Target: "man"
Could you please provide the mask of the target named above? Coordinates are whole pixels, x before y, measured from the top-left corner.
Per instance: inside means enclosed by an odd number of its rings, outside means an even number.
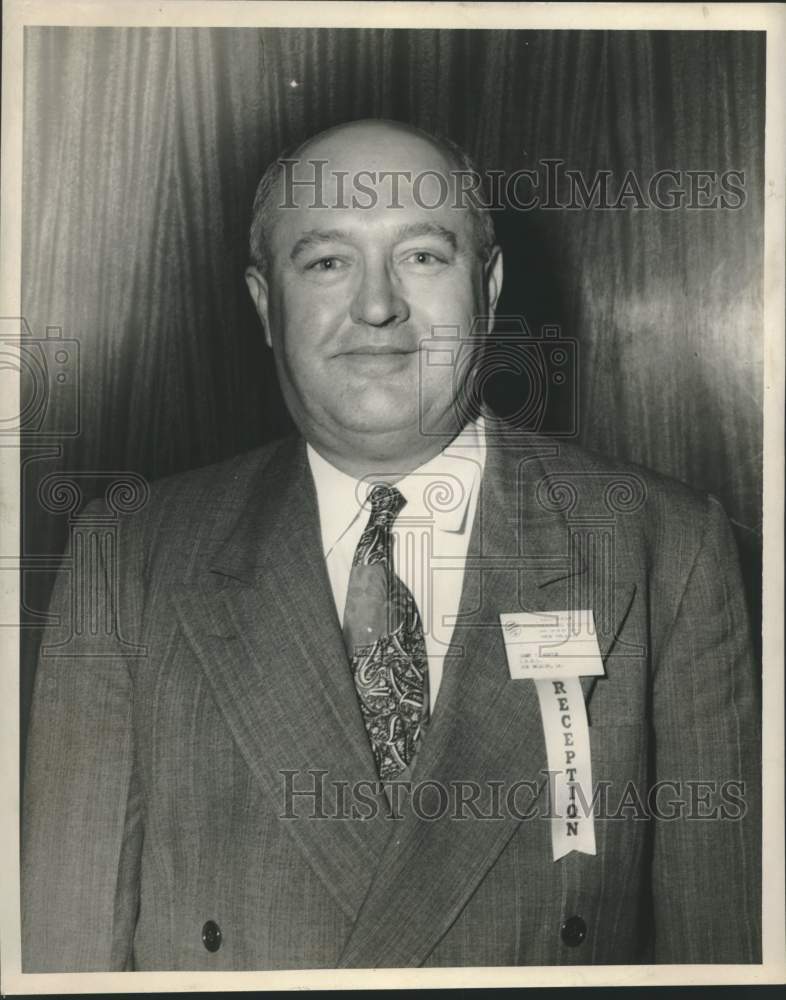
[[[219,969],[760,961],[759,755],[755,674],[731,533],[718,502],[671,481],[540,437],[507,432],[492,416],[473,413],[457,347],[492,318],[502,282],[502,259],[487,212],[464,196],[467,160],[454,147],[399,123],[364,120],[322,132],[265,175],[255,202],[247,280],[298,436],[157,485],[143,512],[127,520],[120,537],[117,622],[125,643],[144,655],[93,655],[41,656],[29,739],[23,862],[24,970]],[[527,676],[511,636],[532,620],[558,623],[555,657],[565,682]],[[602,788],[604,800],[580,813],[572,804],[576,788]],[[69,581],[62,573],[52,600],[67,621]],[[570,827],[556,807],[568,793]]]

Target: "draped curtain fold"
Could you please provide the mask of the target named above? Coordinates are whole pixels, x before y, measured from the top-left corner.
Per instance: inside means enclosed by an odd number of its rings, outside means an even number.
[[[744,551],[753,552],[761,522],[762,260],[764,40],[757,33],[446,30],[26,28],[22,311],[36,337],[53,325],[81,343],[81,433],[55,454],[28,448],[23,477],[26,498],[34,498],[37,481],[53,470],[133,470],[151,478],[213,461],[279,435],[290,426],[243,279],[250,205],[261,170],[282,148],[334,123],[367,115],[401,119],[454,138],[487,168],[510,171],[553,157],[589,177],[598,169],[648,178],[657,170],[742,171],[746,201],[739,210],[545,210],[497,215],[498,230],[507,260],[502,312],[523,312],[531,324],[551,323],[579,344],[580,441],[597,450],[640,462],[719,495],[740,530]],[[65,521],[40,509],[26,500],[24,552],[55,553],[64,545]],[[51,575],[26,573],[23,594],[32,619],[45,608]],[[22,696],[25,719],[39,630],[25,632]],[[755,606],[756,574],[749,583]]]

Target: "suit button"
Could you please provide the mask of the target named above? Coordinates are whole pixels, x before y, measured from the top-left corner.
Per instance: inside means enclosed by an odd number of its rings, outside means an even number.
[[[586,936],[587,928],[585,921],[579,916],[574,915],[567,919],[561,926],[561,937],[564,944],[570,947],[575,947],[582,943]]]
[[[209,952],[214,952],[218,950],[221,944],[222,938],[222,933],[220,928],[215,921],[209,920],[204,925],[202,929],[202,940],[205,947]]]

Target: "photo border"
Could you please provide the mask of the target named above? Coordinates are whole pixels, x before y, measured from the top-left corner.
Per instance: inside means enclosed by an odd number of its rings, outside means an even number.
[[[41,974],[21,973],[19,858],[19,629],[0,628],[0,807],[5,847],[0,874],[0,988],[4,994],[234,990],[561,986],[629,986],[781,983],[786,975],[786,951],[784,858],[783,501],[784,463],[784,293],[785,153],[783,98],[786,91],[786,6],[771,4],[650,4],[366,3],[298,3],[171,0],[128,2],[30,2],[3,0],[2,163],[0,174],[0,316],[21,316],[23,30],[26,25],[265,27],[372,27],[740,31],[763,31],[767,36],[765,152],[764,315],[763,658],[763,904],[762,965],[635,965],[230,972],[148,972]],[[18,570],[20,557],[19,510],[20,485],[19,442],[5,441],[0,449],[0,482],[3,500],[0,524],[0,568]],[[17,618],[20,604],[19,572],[4,572],[0,592],[7,621]],[[0,373],[0,391],[19,410],[18,382],[10,372]]]

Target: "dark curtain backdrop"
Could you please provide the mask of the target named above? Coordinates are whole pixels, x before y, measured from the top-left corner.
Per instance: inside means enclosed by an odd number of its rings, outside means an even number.
[[[27,716],[40,624],[53,578],[47,557],[63,550],[68,519],[43,511],[35,495],[42,477],[56,470],[134,470],[149,479],[217,460],[281,434],[289,428],[266,349],[243,282],[250,205],[258,175],[283,147],[339,121],[368,116],[397,118],[453,137],[486,167],[511,171],[553,157],[589,176],[596,170],[634,171],[645,180],[659,169],[745,171],[746,204],[741,210],[507,211],[496,219],[508,263],[501,312],[525,314],[532,327],[551,322],[579,343],[580,440],[589,447],[651,466],[720,496],[737,529],[754,611],[758,600],[756,556],[760,534],[762,341],[762,196],[764,112],[764,40],[755,33],[546,31],[26,28],[22,311],[36,337],[53,325],[80,342],[80,433],[54,449],[41,444],[24,450],[24,553],[42,561],[24,575],[23,721]],[[68,420],[61,397],[51,392],[48,421]]]

